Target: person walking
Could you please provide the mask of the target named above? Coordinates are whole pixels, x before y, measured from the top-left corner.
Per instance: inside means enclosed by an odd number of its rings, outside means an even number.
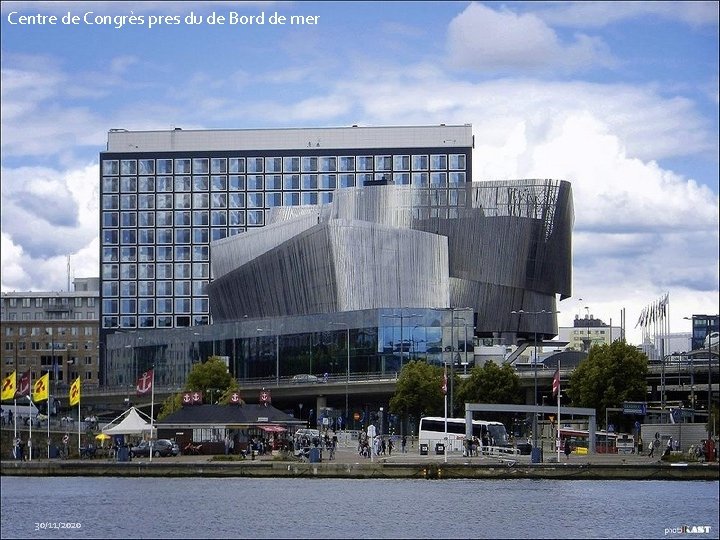
[[[406,453],[407,439],[405,435],[404,434],[401,440],[401,449],[402,453]]]
[[[570,439],[566,437],[564,445],[564,452],[566,457],[566,461],[569,461],[569,456],[571,452],[571,448]]]

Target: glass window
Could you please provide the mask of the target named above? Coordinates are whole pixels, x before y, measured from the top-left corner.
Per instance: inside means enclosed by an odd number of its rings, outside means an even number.
[[[227,208],[227,195],[224,193],[211,193],[211,208]]]
[[[136,160],[121,160],[120,171],[120,175],[137,175],[137,164]]]
[[[240,226],[245,225],[245,212],[241,210],[229,210],[229,224],[232,226]]]
[[[229,189],[232,191],[240,191],[245,189],[245,176],[229,176]]]
[[[119,251],[117,247],[103,247],[103,262],[118,262],[119,258]]]
[[[193,246],[193,261],[205,261],[209,260],[209,246],[205,245],[201,245],[197,246]],[[183,276],[186,277],[188,276]]]
[[[138,244],[155,244],[155,229],[140,229],[138,235]]]
[[[265,157],[265,172],[271,173],[276,172],[282,172],[282,157]]]
[[[139,209],[154,209],[155,201],[155,196],[152,194],[142,194],[138,196]]]
[[[193,193],[193,207],[197,209],[203,209],[209,207],[209,197],[207,193]]]
[[[229,158],[229,173],[245,173],[245,158]]]
[[[172,313],[172,298],[158,298],[156,301],[156,313],[166,314],[167,313]],[[164,283],[170,283],[169,281]],[[162,295],[165,296],[170,296],[168,295]]]
[[[209,174],[209,163],[207,158],[194,158],[192,161],[192,174]]]
[[[284,192],[283,195],[284,206],[296,206],[300,204],[300,196],[299,192]]]
[[[302,172],[317,172],[318,168],[318,158],[314,156],[305,156],[301,158],[301,168]]]
[[[230,193],[229,202],[229,208],[245,208],[245,193]]]
[[[190,192],[192,189],[192,178],[189,176],[176,176],[174,182],[174,190],[177,192]]]
[[[210,164],[211,168],[210,172],[213,174],[227,174],[227,160],[224,158],[211,158]]]
[[[118,193],[119,189],[118,177],[103,177],[102,188],[104,193]]]
[[[337,158],[333,156],[324,156],[319,158],[319,168],[320,172],[335,172],[337,169]]]
[[[285,157],[283,160],[283,172],[288,173],[293,173],[300,172],[300,157]]]
[[[156,197],[156,209],[173,209],[173,194],[157,194]]]
[[[355,172],[355,160],[354,156],[340,156],[339,159],[339,166],[338,170],[342,172]]]
[[[303,205],[316,205],[318,200],[317,193],[318,192],[304,192],[303,191],[301,200]]]
[[[429,178],[428,173],[424,172],[423,173],[413,172],[412,175],[412,185],[421,186],[427,186],[429,183]]]
[[[222,210],[212,210],[211,213],[211,226],[227,226],[227,215],[226,211]]]
[[[355,175],[353,174],[340,174],[339,177],[340,187],[354,187],[355,185]]]
[[[135,227],[137,224],[137,214],[134,212],[121,212],[121,223],[123,227]]]
[[[174,283],[175,289],[175,296],[190,296],[191,286],[191,281],[177,281]]]
[[[136,296],[136,292],[137,292],[136,288],[137,286],[135,281],[120,281],[120,296],[126,297],[131,296]]]
[[[118,212],[103,212],[103,227],[117,227],[119,222],[119,217]]]
[[[449,168],[455,170],[462,170],[466,169],[466,158],[465,154],[449,154]]]
[[[118,210],[118,202],[119,200],[118,195],[103,195],[102,199],[104,204],[102,205],[104,210]]]
[[[209,230],[206,228],[193,228],[193,243],[209,243]]]
[[[394,184],[399,185],[406,185],[410,184],[410,173],[393,173],[393,180]]]
[[[440,186],[447,185],[447,172],[432,172],[430,175],[430,184],[434,186]]]
[[[167,176],[158,176],[156,179],[156,192],[171,192],[173,189],[173,177]]]
[[[174,228],[175,236],[175,244],[189,244],[191,240],[191,232],[190,228]]]
[[[172,246],[156,246],[156,261],[173,261],[173,253]]]
[[[429,160],[427,155],[412,155],[412,170],[427,170],[429,167]]]
[[[107,313],[118,314],[118,309],[119,303],[117,299],[103,299],[103,313]]]
[[[176,159],[174,163],[175,174],[191,174],[191,163],[190,159]]]
[[[142,298],[138,300],[138,312],[141,314],[151,314],[155,312],[155,304],[154,299],[150,298]],[[144,282],[151,284],[152,286],[152,282]],[[152,296],[150,295],[144,295],[147,296]]]
[[[193,313],[207,313],[209,310],[209,304],[207,298],[197,298],[193,300]]]
[[[410,155],[394,155],[393,158],[393,169],[396,171],[410,171]]]
[[[141,262],[153,262],[155,259],[155,246],[140,246],[138,249],[138,260]]]
[[[119,234],[117,230],[109,229],[111,230],[103,230],[103,244],[106,245],[110,244],[110,245],[119,243]]]
[[[103,264],[103,279],[119,279],[119,265],[115,264]]]
[[[155,266],[152,264],[138,264],[138,275],[139,279],[154,279],[155,275]]]
[[[119,175],[119,165],[117,160],[103,160],[103,175]]]
[[[191,298],[175,298],[175,313],[187,314],[191,313]]]
[[[173,227],[173,212],[169,211],[158,211],[156,214],[156,218],[157,226],[162,227]]]
[[[248,210],[247,213],[248,225],[264,225],[264,212],[261,210]]]
[[[372,173],[359,173],[357,174],[356,175],[356,181],[358,186],[362,186],[366,185],[367,182],[371,182],[372,181],[374,177]]]
[[[333,192],[320,192],[319,195],[319,203],[322,204],[328,204],[332,202],[333,198]]]
[[[192,292],[194,296],[202,296],[207,295],[207,291],[208,281],[193,281],[192,286]]]
[[[173,174],[173,164],[172,159],[157,159],[156,162],[157,174]]]
[[[191,226],[191,217],[192,213],[188,210],[184,210],[182,211],[178,211],[174,212],[174,216],[175,226]]]
[[[211,176],[211,189],[214,191],[227,191],[227,176]]]
[[[211,240],[214,241],[222,239],[226,237],[227,235],[227,231],[223,228],[215,228],[211,230]]]
[[[155,178],[148,176],[141,176],[138,180],[138,191],[147,193],[148,192],[155,192]]]
[[[175,261],[191,261],[191,246],[175,246],[174,250],[175,256]]]
[[[257,157],[246,158],[246,163],[247,171],[245,172],[252,173],[263,173],[263,158]]]
[[[271,207],[282,206],[282,193],[278,192],[271,192],[265,194],[265,199],[266,207],[271,208]],[[231,225],[233,224],[231,220]]]
[[[137,279],[137,271],[136,264],[120,264],[120,279]]]
[[[193,176],[193,187],[194,191],[207,191],[209,188],[209,178],[206,176]]]
[[[431,166],[431,170],[442,170],[447,169],[447,155],[431,155],[431,161],[430,159]]]
[[[158,244],[172,244],[173,240],[173,228],[157,228],[156,231],[156,240]]]
[[[191,276],[191,263],[176,263],[174,270],[175,274],[175,279],[189,279]],[[189,288],[187,293],[189,295]]]
[[[155,164],[154,160],[150,159],[138,159],[139,169],[139,174],[144,175],[151,175],[155,174]]]
[[[373,156],[358,156],[356,159],[356,171],[373,171]]]
[[[263,183],[264,177],[261,175],[247,175],[247,190],[263,190]]]
[[[283,188],[286,190],[296,190],[300,189],[300,174],[293,174],[287,175],[283,175]]]
[[[202,211],[193,211],[193,226],[205,226],[209,225],[209,213],[206,209]]]
[[[375,173],[374,176],[374,180],[380,182],[389,183],[391,177],[390,173],[383,172],[381,173]]]
[[[173,281],[168,280],[166,281],[156,281],[156,291],[157,296],[172,296],[172,287]],[[163,312],[159,310],[160,305],[158,301],[158,308],[159,312]]]
[[[116,281],[104,281],[102,287],[103,296],[106,297],[114,296],[118,296],[119,290],[119,283]]]
[[[282,190],[282,175],[278,174],[274,175],[265,175],[265,190]]]
[[[315,174],[303,174],[301,178],[302,178],[302,189],[307,190],[313,190],[317,189],[318,185],[317,181],[319,176]]]
[[[466,181],[466,173],[464,172],[450,172],[449,175],[449,182],[454,184],[465,183]]]
[[[174,276],[172,275],[173,269],[173,264],[161,263],[156,265],[156,273],[158,279],[170,279]]]
[[[374,161],[375,159],[375,171],[388,171],[392,170],[392,156],[387,155],[385,156],[375,156]]]

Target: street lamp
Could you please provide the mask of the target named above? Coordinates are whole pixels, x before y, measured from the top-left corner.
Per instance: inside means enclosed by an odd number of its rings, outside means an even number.
[[[350,343],[349,324],[342,322],[331,322],[330,325],[345,326],[347,334],[346,335],[347,361],[346,379],[345,398],[345,424],[344,422],[346,437],[346,447],[348,442],[347,437],[348,433],[347,428],[349,420],[349,385],[350,363]]]
[[[537,349],[537,315],[542,314],[554,314],[561,313],[558,311],[550,311],[546,310],[532,311],[526,311],[522,310],[512,310],[510,314],[525,315],[534,315],[534,381],[534,400],[535,412],[533,415],[533,453],[536,452],[538,440],[538,431],[537,418],[538,414],[537,410],[538,402],[538,387],[537,366],[538,362]],[[539,457],[535,453],[533,456],[533,462],[539,461]]]

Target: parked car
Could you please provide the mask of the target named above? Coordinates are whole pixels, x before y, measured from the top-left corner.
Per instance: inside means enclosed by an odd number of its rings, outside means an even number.
[[[318,383],[318,377],[310,374],[299,374],[294,376],[293,376],[291,380],[293,384],[301,384]]]
[[[173,441],[166,439],[159,439],[155,441],[154,440],[152,446],[153,456],[158,457],[177,456],[180,452],[179,446]],[[150,441],[142,441],[137,446],[133,446],[130,451],[130,457],[150,457]]]

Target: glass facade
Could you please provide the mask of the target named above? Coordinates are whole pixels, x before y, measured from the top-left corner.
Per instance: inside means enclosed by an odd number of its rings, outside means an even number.
[[[266,225],[270,209],[278,206],[317,205],[331,202],[335,188],[391,183],[417,185],[417,217],[456,217],[457,207],[465,204],[465,192],[456,188],[470,179],[470,149],[429,148],[396,150],[384,148],[378,150],[298,151],[158,153],[155,157],[144,153],[101,153],[101,217],[101,325],[103,329],[180,327],[209,324],[210,316],[206,290],[210,279],[210,242]],[[172,302],[138,302],[140,298],[172,297]]]

